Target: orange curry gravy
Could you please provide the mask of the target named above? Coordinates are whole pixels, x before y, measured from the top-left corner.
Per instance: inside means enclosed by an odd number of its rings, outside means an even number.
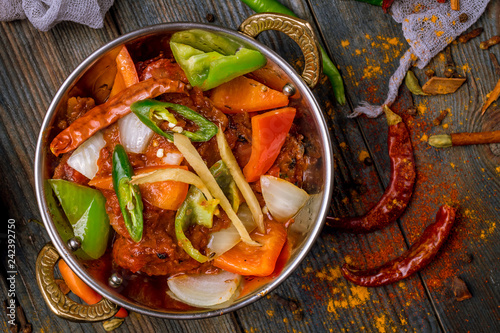
[[[111,236],[106,254],[98,260],[88,261],[84,263],[92,277],[105,283],[113,272],[121,273],[124,281],[117,291],[141,304],[161,309],[181,310],[191,308],[169,297],[167,293],[167,280],[170,276],[181,273],[214,273],[219,270],[210,261],[202,264],[193,259],[177,244],[174,227],[175,211],[165,210],[154,206],[143,197],[144,205],[144,218],[143,239],[139,242],[132,241],[125,227],[117,197],[111,185],[112,153],[116,144],[120,143],[118,125],[115,123],[102,130],[106,145],[101,151],[98,163],[99,169],[94,179],[105,179],[109,185],[98,188],[106,198],[106,209],[114,232]],[[243,168],[249,159],[251,151],[251,116],[247,113],[226,115],[214,107],[208,97],[208,93],[193,87],[187,94],[164,94],[157,99],[187,106],[198,112],[223,129],[229,144],[239,164]],[[298,185],[302,186],[302,174],[309,163],[315,162],[313,158],[304,158],[303,136],[297,133],[296,128],[293,126],[274,165],[268,173],[278,176]],[[165,159],[156,155],[159,148],[163,149],[164,153],[179,153],[174,144],[155,132],[144,154],[128,153],[131,164],[136,172],[144,168],[165,165]],[[169,77],[187,82],[182,70],[170,60],[159,57],[155,59],[137,64],[140,78],[159,77]],[[195,248],[204,253],[211,233],[228,227],[231,222],[222,210],[219,216],[215,216],[212,229],[193,224],[185,233]],[[69,100],[67,113],[57,122],[57,127],[62,130],[73,121],[87,112],[95,104],[91,98],[76,97]],[[90,180],[66,164],[71,152],[63,154],[54,170],[53,178],[63,179],[88,186]],[[278,275],[289,258],[291,246],[289,241],[280,256],[275,271],[269,278],[258,278],[246,277],[247,285],[243,290],[247,293]],[[205,143],[193,143],[209,168],[220,159],[215,137]],[[264,203],[260,190],[259,181],[251,185],[263,207]],[[195,125],[178,117],[182,127],[195,132]],[[183,160],[180,164],[190,167]]]

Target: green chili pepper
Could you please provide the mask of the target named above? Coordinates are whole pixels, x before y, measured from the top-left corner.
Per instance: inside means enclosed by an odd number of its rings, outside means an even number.
[[[191,85],[199,87],[203,90],[208,90],[213,88],[232,79],[255,70],[265,65],[267,60],[263,54],[256,50],[250,49],[222,35],[206,31],[198,30],[189,30],[176,33],[171,37],[170,46],[175,59],[184,71]]]
[[[216,181],[231,204],[232,208],[237,213],[241,202],[240,197],[239,190],[225,163],[221,159],[210,168],[210,170]]]
[[[119,144],[115,146],[112,161],[112,174],[113,184],[124,220],[127,229],[133,241],[138,242],[142,239],[143,229],[143,203],[138,185],[129,184],[134,173],[126,152],[123,146]]]
[[[194,224],[202,225],[208,228],[212,227],[214,212],[218,205],[218,199],[207,200],[201,191],[194,186],[190,186],[186,198],[176,213],[175,222],[175,230],[177,240],[188,255],[199,262],[206,262],[209,258],[202,254],[196,249],[193,246],[190,240],[186,237],[185,232],[191,224],[196,223]]]
[[[381,6],[382,6],[383,0],[357,0],[355,1],[364,2],[372,5]]]
[[[336,100],[341,105],[345,105],[346,100],[343,81],[337,67],[333,63],[324,49],[320,45],[320,50],[322,55],[323,73],[328,77],[333,89]],[[275,0],[240,0],[248,5],[251,9],[258,13],[267,12],[273,12],[298,17],[290,9]]]
[[[105,198],[100,191],[68,181],[59,179],[50,179],[48,182],[59,201],[64,212],[65,218],[61,212],[52,194],[47,185],[46,194],[46,200],[54,222],[63,241],[66,241],[74,236],[78,238],[81,242],[81,252],[79,249],[75,254],[84,259],[92,258],[97,259],[103,255],[107,247],[109,232],[109,220],[105,206]]]
[[[218,132],[218,127],[214,124],[195,111],[187,107],[182,105],[148,99],[133,103],[130,108],[139,118],[144,124],[158,134],[172,141],[173,141],[173,129],[169,131],[163,131],[159,126],[159,122],[166,121],[176,126],[177,121],[173,114],[168,110],[172,110],[183,117],[195,123],[199,129],[194,132],[183,130],[181,133],[195,142],[204,142],[209,140]]]

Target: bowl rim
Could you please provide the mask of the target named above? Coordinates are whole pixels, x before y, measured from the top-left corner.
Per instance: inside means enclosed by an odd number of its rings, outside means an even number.
[[[104,297],[125,308],[146,315],[168,319],[199,319],[217,316],[240,309],[258,300],[273,290],[289,277],[306,257],[322,230],[329,207],[333,188],[333,153],[327,123],[315,97],[298,73],[282,58],[274,51],[258,41],[235,30],[210,24],[189,22],[172,22],[158,24],[140,28],[113,39],[90,54],[73,70],[60,87],[50,103],[39,133],[35,155],[35,161],[34,172],[37,203],[45,226],[51,240],[61,256],[75,273],[87,284]],[[222,309],[202,309],[198,311],[178,312],[172,313],[157,311],[141,304],[124,301],[116,297],[105,289],[104,284],[95,280],[88,275],[80,262],[74,257],[60,237],[48,211],[44,195],[44,158],[46,151],[45,135],[62,99],[75,81],[103,55],[114,48],[140,38],[158,33],[185,30],[190,29],[201,29],[225,33],[245,41],[258,49],[270,60],[276,64],[290,77],[294,84],[311,106],[319,131],[319,136],[323,146],[324,184],[321,203],[318,216],[308,235],[304,240],[302,248],[291,263],[273,280],[252,293],[253,295]]]

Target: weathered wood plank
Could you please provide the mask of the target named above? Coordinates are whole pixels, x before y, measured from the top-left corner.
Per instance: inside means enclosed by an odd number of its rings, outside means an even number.
[[[452,149],[436,150],[419,141],[421,148],[418,153],[419,160],[423,161],[422,170],[424,180],[410,210],[411,215],[424,211],[423,207],[433,206],[436,210],[441,201],[448,201],[460,206],[460,218],[455,229],[437,261],[421,273],[432,295],[441,319],[449,331],[466,331],[481,327],[486,331],[496,331],[500,329],[498,305],[500,301],[498,282],[500,273],[497,267],[500,250],[500,245],[496,241],[500,234],[496,224],[499,219],[500,181],[499,173],[500,157],[492,153],[490,145],[461,147],[456,147]],[[437,97],[419,97],[414,100],[424,111],[415,118],[415,137],[444,133],[491,130],[499,125],[500,111],[491,107],[482,118],[478,111],[485,98],[499,78],[495,74],[488,53],[479,49],[479,42],[500,33],[499,21],[500,3],[491,2],[485,14],[473,27],[484,27],[483,35],[465,44],[452,44],[451,49],[458,73],[467,78],[466,84],[455,94]],[[451,286],[451,281],[454,275],[460,276],[467,284],[474,297],[462,302],[455,301]],[[415,234],[415,226],[423,227],[424,222],[414,217],[406,220],[403,225],[409,238]],[[449,109],[450,113],[440,126],[433,126],[432,121],[442,109]],[[439,74],[444,70],[444,58],[441,54],[429,66]],[[415,70],[422,82],[425,82],[421,71]],[[500,56],[498,48],[489,50]],[[442,189],[432,194],[435,188]],[[436,200],[439,194],[442,200]]]
[[[432,222],[438,206],[445,202],[460,205],[462,213],[455,230],[438,258],[421,274],[431,295],[440,320],[448,331],[471,331],[487,322],[487,330],[498,330],[498,319],[498,287],[490,283],[498,279],[498,271],[490,269],[497,266],[499,249],[497,244],[489,244],[499,236],[495,222],[498,218],[498,161],[487,147],[466,147],[437,151],[429,147],[422,139],[431,134],[454,131],[486,130],[499,122],[487,118],[479,118],[473,110],[482,103],[483,98],[475,101],[472,84],[468,84],[453,95],[414,98],[420,112],[414,117],[405,117],[412,136],[419,176],[413,199],[401,222],[402,229],[411,245],[426,226]],[[373,102],[380,102],[384,99],[388,77],[397,66],[398,62],[391,59],[391,54],[397,57],[391,42],[404,43],[403,53],[407,46],[397,24],[392,28],[385,26],[391,19],[376,19],[376,8],[363,4],[352,4],[330,15],[343,15],[350,18],[344,22],[354,22],[352,27],[326,25],[332,20],[327,13],[332,4],[328,1],[316,6],[312,6],[324,33],[334,46],[333,52],[339,52],[341,65],[347,66],[348,78],[353,77],[358,80],[349,91],[356,95],[350,97],[354,105],[364,99]],[[496,81],[487,54],[478,52],[479,38],[466,45],[453,45],[452,49],[460,73],[467,75],[469,82],[473,76],[479,78],[477,85],[484,96]],[[389,170],[382,150],[384,140],[377,140],[373,128],[382,128],[379,120],[359,119],[359,123],[372,151],[377,151],[375,158],[383,182],[387,184]],[[450,286],[452,276],[459,274],[477,294],[472,299],[459,303],[455,301]],[[488,36],[498,34],[498,3],[492,3],[485,14],[475,26],[484,26]],[[451,114],[444,122],[446,128],[434,128],[431,121],[445,108],[451,108]],[[371,83],[361,89],[368,73],[380,65],[381,71]],[[429,65],[442,75],[445,60],[442,56],[437,58]],[[363,49],[373,52],[357,66],[352,59]],[[375,258],[367,261],[367,266],[372,267],[385,262],[387,258]],[[373,28],[383,25],[384,35],[373,40]],[[368,8],[373,14],[360,15],[354,11],[354,6]],[[352,39],[359,43],[349,58],[341,54],[353,46]],[[470,263],[466,262],[467,253],[480,253],[480,258]],[[424,83],[423,71],[415,70]],[[376,40],[387,41],[378,48]],[[375,89],[377,96],[370,96]],[[403,87],[400,94],[408,91]],[[485,241],[476,242],[478,238]],[[483,88],[486,83],[489,88]]]

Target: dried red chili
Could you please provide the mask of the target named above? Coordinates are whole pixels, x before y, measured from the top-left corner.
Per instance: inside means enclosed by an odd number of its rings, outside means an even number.
[[[409,133],[401,117],[392,112],[386,105],[384,108],[389,126],[388,141],[388,147],[391,164],[391,180],[383,195],[377,204],[361,217],[327,217],[326,222],[327,226],[332,227],[341,231],[355,233],[367,233],[382,229],[397,219],[404,211],[411,198],[416,178],[416,172],[412,147]]]
[[[125,89],[103,104],[97,106],[90,110],[81,117],[76,120],[67,128],[58,134],[50,144],[50,148],[53,154],[57,156],[62,153],[65,153],[74,149],[99,130],[113,123],[130,112],[130,105],[137,101],[149,98],[153,98],[168,92],[173,93],[184,92],[185,84],[181,82],[164,78],[158,79],[153,78],[139,82]]]
[[[390,284],[401,280],[412,275],[422,269],[431,262],[436,255],[448,236],[455,220],[456,209],[447,205],[442,205],[436,216],[436,221],[427,227],[421,237],[412,245],[408,251],[398,258],[394,259],[379,267],[366,270],[361,270],[345,263],[341,270],[343,276],[348,280],[358,285],[369,287],[375,287]]]
[[[385,14],[388,10],[391,6],[394,1],[395,0],[383,0],[382,7],[382,8]]]

